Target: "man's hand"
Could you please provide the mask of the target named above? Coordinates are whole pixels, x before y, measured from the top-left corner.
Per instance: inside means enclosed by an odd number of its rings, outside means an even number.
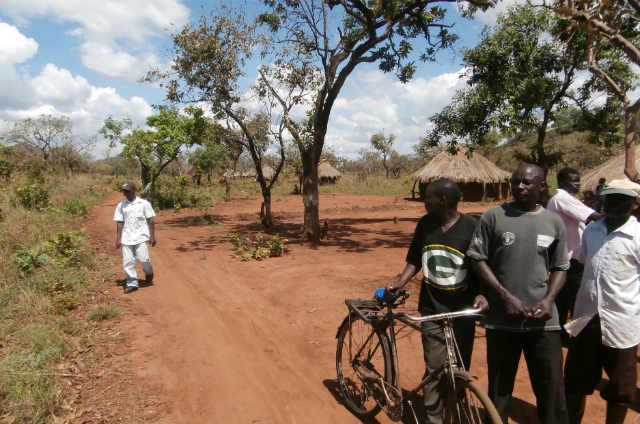
[[[552,317],[553,309],[553,302],[549,298],[545,297],[535,304],[531,310],[531,317],[536,319],[547,320]]]
[[[155,238],[151,238],[150,241],[151,246],[155,246],[156,244],[157,243]]]
[[[480,294],[475,297],[473,304],[474,309],[475,308],[480,308],[482,312],[483,311],[487,311],[489,308],[489,304],[485,296]]]
[[[122,245],[120,241],[116,241],[115,244],[115,248],[117,249],[121,248]]]
[[[508,319],[513,320],[523,320],[530,317],[530,312],[522,301],[514,296],[510,294],[504,299],[505,314],[506,313]]]
[[[402,287],[398,287],[398,283],[397,279],[395,279],[390,281],[386,284],[385,289],[387,292],[392,293]]]

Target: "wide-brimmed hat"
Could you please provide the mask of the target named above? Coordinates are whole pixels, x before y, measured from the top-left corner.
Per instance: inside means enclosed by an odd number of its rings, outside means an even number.
[[[628,179],[613,179],[601,190],[600,195],[605,196],[611,194],[618,194],[627,196],[632,197],[638,197],[640,190],[640,184],[635,183]]]

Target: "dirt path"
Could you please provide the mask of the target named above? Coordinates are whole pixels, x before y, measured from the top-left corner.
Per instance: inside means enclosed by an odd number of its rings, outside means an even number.
[[[300,243],[297,235],[302,221],[300,198],[295,196],[276,197],[273,206],[281,235],[289,239],[287,256],[260,261],[242,262],[233,258],[228,233],[258,232],[258,200],[239,200],[228,204],[218,203],[213,209],[213,224],[203,220],[197,212],[162,212],[157,219],[157,246],[150,251],[156,271],[155,285],[126,296],[113,284],[108,289],[116,298],[125,297],[136,312],[134,316],[124,317],[120,323],[131,347],[125,360],[135,375],[130,385],[154,391],[148,395],[160,398],[165,408],[144,419],[158,423],[354,423],[360,422],[341,405],[335,391],[335,332],[346,311],[343,300],[347,297],[370,297],[373,291],[402,269],[406,252],[417,218],[423,214],[423,204],[392,196],[361,196],[327,195],[321,198],[321,218],[329,221],[329,239],[316,250]],[[112,247],[114,236],[113,211],[120,198],[117,193],[93,210],[88,227],[89,236],[117,259],[119,252]],[[516,384],[515,423],[535,423],[534,401],[524,367]],[[403,382],[407,388],[417,381],[422,364],[419,340],[405,339],[401,354]],[[472,368],[485,386],[484,340],[479,329]],[[603,423],[603,404],[597,395],[590,399],[586,423]],[[465,211],[482,212],[488,205],[463,205]],[[413,302],[417,301],[418,287],[412,286]],[[382,413],[376,418],[382,423],[390,422]],[[632,411],[630,420],[638,416]]]

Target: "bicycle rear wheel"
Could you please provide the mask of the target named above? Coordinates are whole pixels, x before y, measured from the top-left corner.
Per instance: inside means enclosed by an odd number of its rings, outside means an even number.
[[[374,416],[380,411],[380,405],[385,403],[385,391],[392,387],[393,379],[393,368],[388,339],[384,332],[376,331],[371,324],[366,322],[359,315],[353,314],[342,323],[337,336],[336,365],[338,383],[348,409],[358,416]]]
[[[487,393],[480,389],[475,383],[460,377],[455,378],[455,390],[453,399],[449,399],[443,411],[444,418],[443,424],[502,424],[501,418]]]

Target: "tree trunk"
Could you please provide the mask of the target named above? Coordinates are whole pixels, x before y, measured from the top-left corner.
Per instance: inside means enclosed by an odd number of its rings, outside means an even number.
[[[637,129],[637,121],[638,119],[636,109],[627,107],[629,108],[625,108],[625,136],[624,140],[625,152],[625,164],[624,173],[629,179],[635,182],[640,182],[640,175],[636,167],[636,143],[638,138]]]
[[[273,220],[271,210],[271,196],[270,189],[266,188],[267,189],[263,189],[263,202],[261,206],[261,219],[262,225],[266,228],[271,228],[273,225]]]
[[[318,192],[318,167],[316,162],[313,158],[313,153],[306,151],[301,154],[302,165],[301,188],[304,207],[304,236],[314,244],[320,243],[319,199]]]
[[[227,175],[224,176],[225,186],[225,202],[230,202],[231,200],[231,186],[230,177]]]

